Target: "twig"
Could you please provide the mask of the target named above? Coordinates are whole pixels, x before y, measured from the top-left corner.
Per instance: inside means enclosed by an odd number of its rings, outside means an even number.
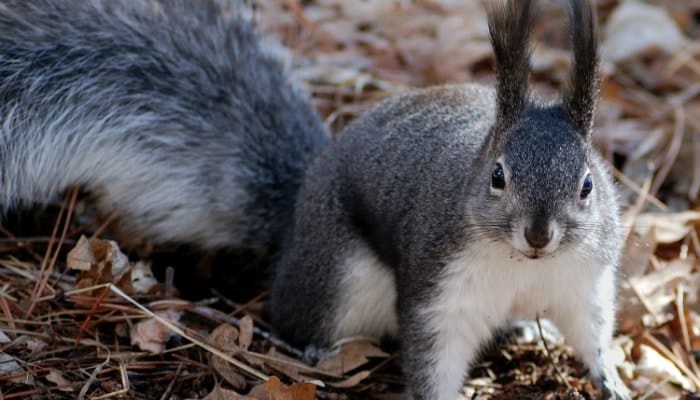
[[[66,236],[68,227],[73,213],[74,207],[77,201],[78,188],[74,186],[69,190],[69,194],[65,201],[63,202],[51,235],[52,240],[50,241],[41,264],[39,276],[35,285],[31,298],[32,300],[27,309],[25,317],[31,315],[34,308],[38,302],[41,295],[47,286],[48,280],[52,272],[63,242]],[[66,206],[66,202],[68,205],[66,215],[63,221],[63,229],[55,249],[53,256],[51,256],[53,242],[58,230]]]
[[[656,194],[668,176],[680,150],[685,129],[685,113],[682,106],[678,106],[674,108],[674,133],[663,164],[657,173],[649,193]]]
[[[562,381],[566,385],[567,389],[572,389],[572,388],[569,382],[565,377],[559,368],[552,355],[548,346],[547,341],[544,336],[540,320],[539,313],[536,316],[536,322],[541,340],[542,340],[544,348],[549,359],[557,374]]]
[[[270,377],[256,370],[214,347],[197,338],[194,337],[186,332],[181,328],[170,321],[154,313],[133,299],[116,286],[108,283],[108,285],[111,291],[129,302],[155,320],[164,325],[179,335],[191,341],[191,342],[223,359],[245,372],[261,380],[267,381]]]
[[[160,400],[166,400],[171,392],[177,379],[179,376],[182,369],[183,363],[178,363],[178,367],[163,394],[161,395]]]

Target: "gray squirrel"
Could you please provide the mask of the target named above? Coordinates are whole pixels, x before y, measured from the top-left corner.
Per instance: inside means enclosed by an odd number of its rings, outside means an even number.
[[[403,347],[402,360],[413,399],[453,400],[480,345],[511,316],[546,316],[558,324],[608,396],[626,400],[629,396],[610,360],[608,346],[614,329],[615,275],[621,244],[614,187],[590,140],[597,89],[597,65],[594,12],[588,1],[572,0],[573,71],[561,102],[540,102],[528,91],[529,39],[533,13],[530,1],[513,1],[490,12],[490,27],[497,65],[497,86],[459,85],[423,89],[385,100],[351,124],[334,143],[304,94],[292,84],[274,50],[239,13],[235,3],[222,0],[1,0],[0,5],[0,201],[1,210],[42,201],[77,183],[92,193],[102,214],[118,216],[114,232],[122,242],[188,243],[204,250],[247,249],[275,259],[271,309],[273,325],[282,337],[299,346],[327,346],[348,335],[397,335]]]
[[[276,267],[271,299],[272,321],[282,337],[299,346],[328,347],[341,338],[352,336],[398,336],[402,350],[402,364],[413,400],[454,400],[481,346],[511,318],[550,317],[577,351],[607,398],[628,399],[629,395],[612,362],[610,347],[615,321],[615,280],[622,242],[615,188],[604,163],[591,144],[593,117],[598,92],[595,8],[586,0],[571,0],[572,65],[570,80],[559,101],[541,101],[530,95],[528,83],[533,6],[530,0],[511,1],[490,7],[489,28],[496,61],[496,86],[454,85],[417,90],[385,100],[351,123],[309,167],[297,200],[292,231],[287,235]]]

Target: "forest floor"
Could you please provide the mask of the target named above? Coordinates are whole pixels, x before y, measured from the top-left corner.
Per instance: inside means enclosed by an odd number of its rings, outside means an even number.
[[[117,244],[96,238],[106,224],[91,213],[90,199],[74,188],[50,207],[8,216],[0,227],[0,399],[132,398],[137,399],[404,399],[405,384],[394,349],[364,338],[350,338],[313,365],[305,362],[304,353],[274,338],[264,315],[268,294],[265,274],[243,273],[220,291],[188,275],[202,260],[183,257],[169,249],[154,248],[154,256],[126,258]],[[615,338],[618,371],[638,399],[700,398],[700,299],[700,41],[700,3],[680,0],[647,2],[598,0],[603,80],[593,140],[612,168],[621,193],[626,241],[621,270],[617,334]],[[255,0],[259,27],[291,49],[291,70],[334,133],[382,97],[410,88],[452,82],[494,83],[493,61],[482,3],[464,0],[310,0]],[[489,346],[466,380],[462,396],[467,399],[592,399],[598,394],[573,350],[546,324],[542,334],[530,324],[507,334]],[[566,16],[557,2],[542,1],[535,29],[532,80],[534,91],[544,97],[556,97],[570,69]]]

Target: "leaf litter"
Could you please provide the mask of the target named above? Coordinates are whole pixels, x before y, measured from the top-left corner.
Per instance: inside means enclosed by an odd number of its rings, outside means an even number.
[[[316,361],[307,354],[280,341],[270,331],[263,312],[268,295],[264,290],[238,303],[216,292],[198,301],[183,299],[170,278],[156,277],[150,267],[148,253],[131,261],[115,242],[81,235],[102,230],[86,199],[71,188],[61,204],[30,214],[41,222],[27,235],[26,224],[3,219],[0,244],[0,399],[120,398],[293,399],[403,399],[404,381],[392,346],[382,346],[363,338],[346,339]],[[594,140],[616,177],[624,206],[626,245],[621,269],[618,331],[614,343],[620,375],[640,399],[695,398],[700,388],[700,301],[700,117],[700,23],[700,3],[684,1],[654,2],[604,0],[597,3],[601,24],[602,84]],[[335,132],[380,98],[412,87],[451,82],[493,82],[493,65],[484,10],[480,2],[456,0],[378,0],[351,2],[340,0],[256,0],[255,17],[261,29],[282,41],[293,52],[292,74],[311,95],[311,101]],[[469,399],[590,399],[597,394],[576,354],[562,340],[547,339],[550,351],[546,352],[539,336],[515,330],[496,341],[473,367],[460,398]],[[554,96],[565,80],[569,63],[565,16],[554,1],[543,1],[534,34],[533,84],[538,92]]]

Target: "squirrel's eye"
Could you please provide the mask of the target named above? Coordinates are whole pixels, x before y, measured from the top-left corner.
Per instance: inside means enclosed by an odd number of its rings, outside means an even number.
[[[491,185],[493,189],[502,190],[504,189],[506,184],[505,181],[505,177],[503,168],[501,164],[497,163],[491,177]]]
[[[593,184],[592,179],[590,174],[588,174],[584,179],[580,194],[580,199],[582,200],[586,199],[591,192],[593,187]]]

